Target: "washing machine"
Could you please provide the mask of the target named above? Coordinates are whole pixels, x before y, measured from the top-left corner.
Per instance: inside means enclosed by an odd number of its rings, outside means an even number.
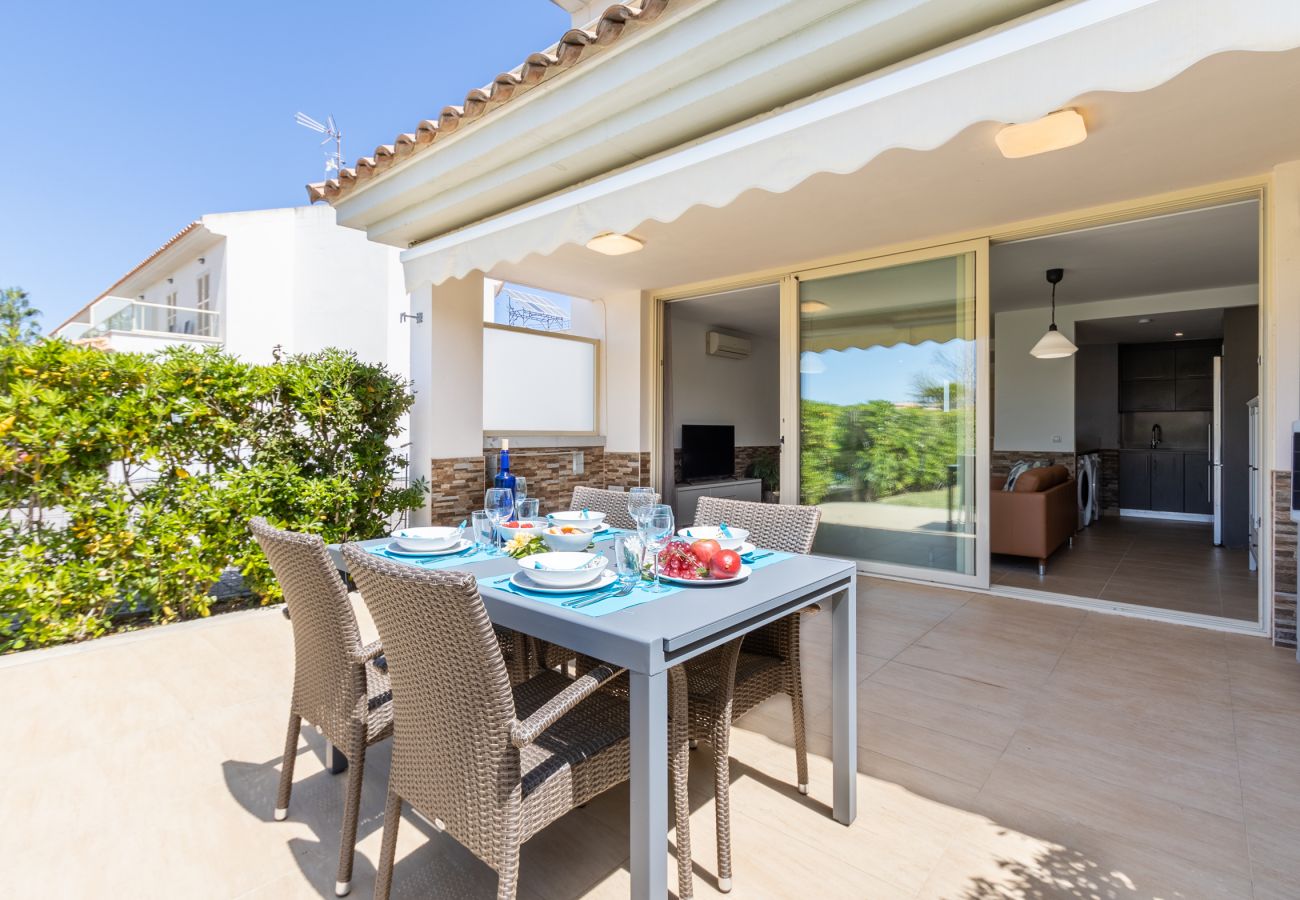
[[[1100,455],[1096,453],[1087,453],[1076,456],[1076,482],[1078,494],[1079,528],[1087,527],[1095,520],[1100,518],[1101,511],[1100,490],[1100,474],[1101,466]]]

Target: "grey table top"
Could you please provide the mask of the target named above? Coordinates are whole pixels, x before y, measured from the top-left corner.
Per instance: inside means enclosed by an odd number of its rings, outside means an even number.
[[[523,632],[635,671],[653,674],[844,589],[857,574],[853,562],[823,557],[798,555],[756,569],[745,582],[724,586],[688,588],[621,611],[595,617],[553,606],[483,584],[479,586],[489,615],[494,624]],[[506,557],[454,567],[483,579],[515,571],[517,561]],[[329,548],[341,571],[347,568],[336,545]],[[385,543],[387,538],[361,542],[366,547]]]

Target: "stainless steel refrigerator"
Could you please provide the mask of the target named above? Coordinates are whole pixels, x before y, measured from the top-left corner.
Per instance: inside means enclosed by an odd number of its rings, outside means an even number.
[[[1212,418],[1208,430],[1208,451],[1210,474],[1208,488],[1212,504],[1213,526],[1213,542],[1215,546],[1222,546],[1223,542],[1222,499],[1223,451],[1222,423],[1223,419],[1222,370],[1223,356],[1215,356],[1213,360],[1213,387]]]

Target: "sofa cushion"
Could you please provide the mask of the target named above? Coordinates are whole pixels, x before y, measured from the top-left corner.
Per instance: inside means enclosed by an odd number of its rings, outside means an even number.
[[[1042,492],[1068,481],[1070,477],[1069,471],[1064,465],[1049,466],[1033,468],[1023,472],[1015,482],[1014,492]]]
[[[1020,460],[1012,464],[1008,474],[999,486],[1001,490],[1010,492],[1015,490],[1015,486],[1018,479],[1023,473],[1033,468],[1044,466],[1047,464],[1040,461],[1028,461]]]

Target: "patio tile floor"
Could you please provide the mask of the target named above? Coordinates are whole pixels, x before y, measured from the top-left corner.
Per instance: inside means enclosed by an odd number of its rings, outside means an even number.
[[[829,616],[806,619],[805,649],[812,794],[795,792],[788,703],[771,700],[739,723],[732,742],[735,897],[930,898],[1278,898],[1300,893],[1300,667],[1292,654],[1255,639],[942,589],[863,579],[859,591],[860,818],[848,829],[830,820]],[[267,609],[0,660],[7,779],[0,842],[12,862],[5,877],[8,897],[332,897],[343,779],[324,772],[322,738],[304,730],[289,822],[271,821],[292,663],[290,629],[278,612]],[[619,787],[566,817],[525,845],[520,898],[626,897],[627,791]],[[449,838],[408,813],[401,829],[394,897],[494,897],[495,875]],[[368,757],[353,897],[371,896],[390,750],[381,744]],[[694,753],[691,782],[697,896],[716,897],[710,749]],[[374,631],[359,604],[367,638]]]

